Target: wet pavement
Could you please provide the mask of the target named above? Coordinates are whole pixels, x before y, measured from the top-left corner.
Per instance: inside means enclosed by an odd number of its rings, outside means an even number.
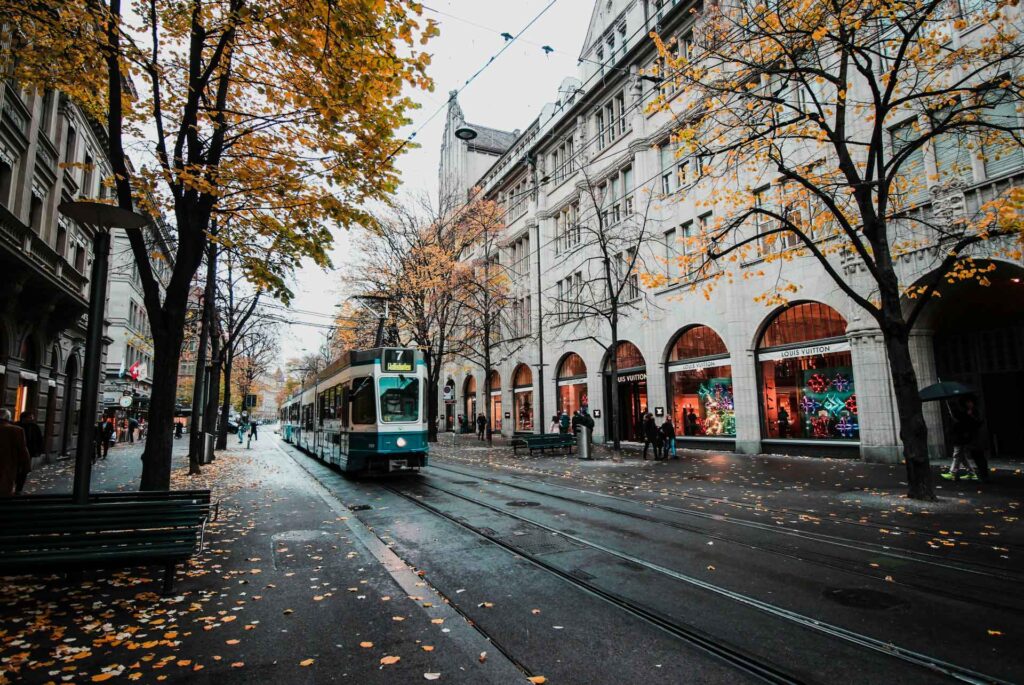
[[[159,598],[159,573],[136,569],[87,573],[83,588],[68,588],[62,577],[5,579],[0,599],[0,681],[49,682],[135,681],[342,682],[576,683],[791,682],[1019,682],[1024,680],[1024,656],[1018,648],[1024,628],[1024,535],[1019,521],[1024,479],[1012,463],[996,469],[989,484],[937,482],[941,501],[922,505],[902,497],[901,468],[847,460],[680,452],[680,461],[644,462],[635,451],[616,456],[600,447],[593,462],[560,455],[515,456],[509,446],[447,435],[432,449],[431,466],[418,475],[353,481],[266,433],[253,451],[233,446],[197,477],[185,476],[184,440],[177,447],[174,487],[211,487],[222,508],[203,553],[178,580],[174,597]],[[134,489],[140,448],[118,447],[95,468],[94,489]],[[35,492],[68,490],[71,465],[62,462],[32,473],[28,488]]]

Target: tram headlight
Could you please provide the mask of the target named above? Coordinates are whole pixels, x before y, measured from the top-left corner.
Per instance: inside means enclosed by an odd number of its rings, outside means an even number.
[[[398,447],[404,447],[408,444],[404,437],[398,437],[396,441],[397,448]]]

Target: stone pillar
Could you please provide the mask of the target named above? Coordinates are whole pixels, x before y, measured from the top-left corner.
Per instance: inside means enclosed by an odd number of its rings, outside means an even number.
[[[601,410],[601,418],[595,417],[594,441],[602,443],[606,441],[605,423],[610,411],[610,402],[606,401],[604,390],[604,375],[599,364],[594,366],[588,365],[587,384],[587,390],[592,416],[594,407]]]
[[[917,375],[919,387],[924,387],[939,381],[934,356],[934,331],[915,329],[911,334],[909,340],[911,359]],[[942,417],[944,402],[929,402],[923,404],[923,412],[928,432],[928,448],[930,459],[944,459],[948,454],[946,447]],[[894,416],[897,426],[899,425],[899,418]]]
[[[762,451],[761,438],[760,396],[759,392],[756,355],[755,351],[750,345],[748,340],[745,345],[734,342],[729,348],[734,351],[731,355],[731,363],[736,429],[735,450],[740,454],[756,454]]]
[[[898,432],[899,428],[886,352],[880,331],[866,322],[861,326],[853,323],[846,333],[851,346],[853,371],[858,407],[860,450],[863,461],[883,463],[900,463],[902,453]]]

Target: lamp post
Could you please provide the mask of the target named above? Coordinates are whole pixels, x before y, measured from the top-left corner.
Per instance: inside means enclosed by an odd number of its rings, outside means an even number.
[[[73,501],[78,504],[88,503],[92,459],[95,449],[96,408],[99,385],[100,365],[106,297],[109,256],[111,240],[110,230],[116,228],[129,230],[141,228],[151,222],[148,217],[115,206],[93,201],[66,201],[59,204],[58,211],[67,217],[93,229],[93,248],[94,258],[91,271],[88,319],[83,377],[83,389],[80,406],[73,493]]]

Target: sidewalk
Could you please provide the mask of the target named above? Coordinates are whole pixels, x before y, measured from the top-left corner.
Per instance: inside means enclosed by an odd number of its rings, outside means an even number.
[[[407,567],[386,569],[375,555],[358,536],[344,509],[277,446],[277,437],[268,433],[252,451],[233,444],[198,476],[187,476],[186,440],[175,441],[174,488],[209,487],[220,504],[220,518],[208,525],[205,551],[178,574],[174,596],[160,598],[160,569],[114,569],[87,571],[81,587],[69,587],[63,576],[4,578],[0,596],[0,682],[88,682],[293,683],[336,682],[375,683],[438,680],[445,682],[507,682],[497,658],[481,664],[462,631],[474,632]],[[98,461],[94,473],[96,490],[125,490],[137,487],[141,444],[114,447],[106,462]],[[63,462],[42,467],[30,475],[29,492],[69,491],[73,465]],[[401,572],[411,579],[404,588],[396,579]]]

